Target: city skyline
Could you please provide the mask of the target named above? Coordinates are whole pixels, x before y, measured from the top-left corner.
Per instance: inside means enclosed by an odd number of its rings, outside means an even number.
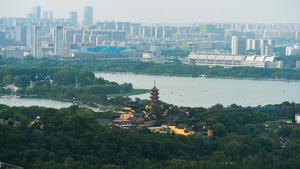
[[[69,12],[72,11],[77,11],[80,22],[83,20],[83,11],[85,6],[92,6],[94,9],[94,21],[102,20],[111,20],[128,21],[148,23],[158,23],[183,24],[201,22],[225,22],[248,23],[300,23],[300,19],[297,15],[297,8],[300,4],[300,2],[296,0],[279,0],[274,3],[274,1],[268,0],[262,1],[256,0],[250,1],[242,0],[230,0],[219,2],[216,0],[207,1],[199,0],[174,1],[169,0],[165,0],[161,2],[158,0],[149,1],[141,0],[130,0],[126,1],[114,0],[109,1],[105,0],[87,0],[89,1],[79,0],[76,3],[65,0],[60,1],[56,0],[49,1],[45,0],[38,1],[34,0],[26,0],[22,1],[14,0],[4,0],[0,8],[0,17],[26,17],[26,15],[32,11],[33,6],[41,6],[43,11],[53,11],[55,18],[68,18]],[[11,9],[17,6],[16,5],[24,7],[16,11]]]

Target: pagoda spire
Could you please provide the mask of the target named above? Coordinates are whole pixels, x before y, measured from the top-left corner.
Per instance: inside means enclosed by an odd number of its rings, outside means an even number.
[[[156,82],[154,79],[154,86],[150,91],[150,97],[152,104],[154,104],[158,103],[159,95],[159,88],[158,90],[156,86]]]

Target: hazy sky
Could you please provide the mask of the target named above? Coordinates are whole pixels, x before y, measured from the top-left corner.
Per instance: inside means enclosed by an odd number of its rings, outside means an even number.
[[[83,6],[89,5],[94,7],[94,20],[111,20],[130,21],[148,23],[183,23],[206,22],[251,22],[260,23],[265,22],[269,23],[274,22],[295,22],[300,23],[300,0],[0,0],[0,17],[7,16],[21,17],[24,16],[32,11],[32,7],[36,5],[41,5],[43,10],[49,10],[53,11],[55,17],[67,17],[70,10],[75,10],[79,12],[80,20],[82,17]]]

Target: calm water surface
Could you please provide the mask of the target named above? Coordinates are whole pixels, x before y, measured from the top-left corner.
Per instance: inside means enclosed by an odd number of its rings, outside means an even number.
[[[57,109],[70,107],[72,104],[73,103],[57,101],[45,99],[40,99],[26,98],[8,97],[0,97],[0,104],[4,104],[10,106],[25,106],[23,107],[37,106],[51,108],[55,108]]]
[[[198,106],[207,107],[214,105],[218,103],[225,105],[229,105],[234,103],[245,106],[252,106],[281,103],[287,101],[300,103],[300,82],[271,81],[255,80],[218,79],[204,78],[181,77],[165,76],[139,75],[131,74],[95,72],[97,77],[102,77],[107,80],[119,83],[132,83],[135,88],[144,88],[149,89],[153,87],[154,79],[156,82],[157,86],[160,90],[160,99],[165,102],[181,106],[185,106],[198,107]],[[135,98],[148,99],[150,94],[145,94],[132,97]]]
[[[153,87],[154,79],[156,82],[157,86],[160,90],[160,99],[165,102],[181,106],[200,107],[198,106],[209,107],[218,103],[225,105],[229,105],[234,103],[245,106],[253,106],[271,104],[276,104],[287,101],[300,103],[300,82],[268,81],[246,80],[224,79],[197,78],[185,77],[157,76],[114,73],[106,73],[98,72],[94,74],[98,77],[102,77],[110,81],[114,81],[118,83],[132,83],[135,88],[142,88],[149,89]],[[39,106],[53,108],[65,108],[71,106],[73,103],[42,99],[20,98],[10,97],[12,98],[4,98],[0,97],[0,104],[5,104],[11,106],[23,106],[27,107],[32,106]],[[148,99],[150,94],[144,94],[131,97],[134,98]]]

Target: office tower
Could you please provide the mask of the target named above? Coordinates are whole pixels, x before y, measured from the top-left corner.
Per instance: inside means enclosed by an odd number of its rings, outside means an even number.
[[[32,29],[31,33],[32,39],[31,38],[32,42],[32,56],[35,57],[42,57],[42,50],[41,33],[41,27],[39,26],[33,26]]]
[[[88,6],[84,8],[84,25],[86,26],[93,25],[93,8],[89,6]]]
[[[27,39],[27,27],[25,26],[17,26],[16,29],[16,41],[19,42],[20,45],[26,45]]]
[[[234,55],[244,54],[246,53],[247,45],[247,39],[246,37],[242,37],[232,36],[231,47],[231,54]]]
[[[41,19],[41,7],[39,6],[35,6],[34,8],[33,6],[33,10],[32,15],[33,19]]]
[[[1,31],[0,32],[0,46],[7,44],[6,43],[6,33]]]
[[[54,54],[57,56],[63,56],[64,54],[64,47],[63,32],[63,26],[57,26],[55,27],[54,42]]]
[[[69,23],[74,26],[78,25],[78,13],[75,11],[71,11],[69,14]]]
[[[43,14],[43,19],[45,19],[52,20],[53,18],[53,12],[51,11],[44,11]]]

